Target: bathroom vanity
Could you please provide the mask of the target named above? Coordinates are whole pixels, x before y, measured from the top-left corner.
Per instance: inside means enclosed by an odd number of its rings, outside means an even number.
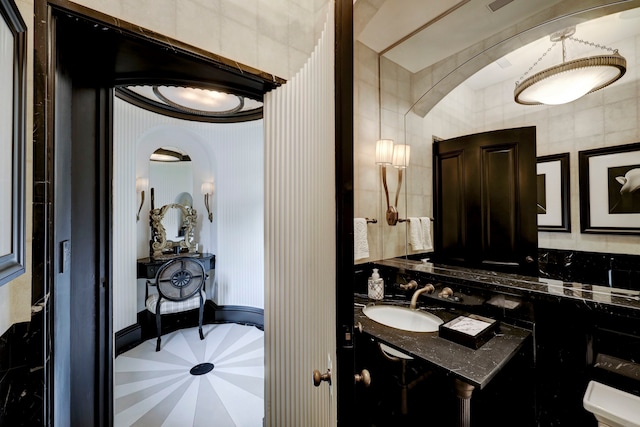
[[[378,323],[365,315],[360,304],[355,304],[354,321],[362,327],[362,331],[372,339],[398,351],[393,353],[407,360],[415,359],[450,377],[458,400],[458,411],[453,418],[457,418],[457,426],[471,426],[471,409],[470,400],[475,389],[482,390],[519,351],[531,334],[525,329],[502,323],[492,333],[493,337],[476,350],[472,348],[441,337],[438,332],[416,332],[401,330]],[[436,315],[448,322],[457,316],[449,311],[436,311]],[[379,351],[385,351],[383,346]]]
[[[436,332],[424,333],[404,331],[386,326],[372,320],[363,314],[360,304],[371,304],[364,293],[356,293],[354,315],[356,325],[362,325],[360,340],[356,342],[359,370],[369,363],[379,372],[371,371],[372,384],[394,366],[386,366],[373,356],[382,344],[407,355],[418,371],[433,371],[434,375],[429,378],[440,390],[422,392],[422,396],[435,396],[436,402],[424,403],[430,407],[433,403],[450,414],[438,418],[438,422],[461,426],[490,424],[496,426],[517,425],[525,426],[566,425],[596,426],[595,419],[582,408],[582,399],[589,381],[594,378],[622,378],[609,361],[631,362],[631,372],[619,383],[632,388],[640,385],[629,378],[635,376],[640,380],[640,369],[631,361],[640,349],[640,291],[517,275],[456,266],[441,265],[397,258],[374,263],[385,281],[385,300],[372,303],[408,305],[413,292],[402,292],[393,284],[416,280],[421,288],[429,282],[435,285],[436,293],[419,295],[417,308],[436,314],[445,322],[462,314],[476,314],[497,320],[498,324],[493,337],[476,349],[443,338]],[[365,283],[370,265],[361,265],[356,272],[356,284]],[[437,290],[445,286],[453,288],[455,298],[438,298]],[[423,411],[421,396],[418,403],[410,401],[409,412]],[[366,356],[362,356],[361,347],[365,347]]]

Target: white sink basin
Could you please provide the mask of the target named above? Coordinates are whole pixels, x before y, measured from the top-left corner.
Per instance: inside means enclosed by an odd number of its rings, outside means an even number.
[[[443,320],[433,314],[412,309],[405,307],[386,305],[371,305],[363,308],[363,313],[370,319],[389,327],[402,330],[414,332],[433,332],[438,331],[439,325],[443,323]]]

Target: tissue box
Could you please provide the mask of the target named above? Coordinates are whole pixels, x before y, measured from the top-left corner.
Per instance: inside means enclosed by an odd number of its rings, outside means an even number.
[[[475,349],[479,348],[493,337],[498,324],[496,320],[472,314],[471,315],[459,316],[454,319],[439,326],[439,336],[462,345]]]

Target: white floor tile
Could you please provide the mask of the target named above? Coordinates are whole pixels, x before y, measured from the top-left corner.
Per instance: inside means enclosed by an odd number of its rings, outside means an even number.
[[[150,340],[117,357],[114,363],[115,377],[115,416],[114,423],[115,427],[142,426],[172,426],[261,427],[264,414],[264,333],[255,327],[233,324],[203,325],[205,340],[200,341],[197,327],[173,332],[162,337],[161,352],[155,352],[155,339]],[[203,362],[213,363],[215,367],[211,372],[200,376],[190,375],[189,370],[194,366]]]

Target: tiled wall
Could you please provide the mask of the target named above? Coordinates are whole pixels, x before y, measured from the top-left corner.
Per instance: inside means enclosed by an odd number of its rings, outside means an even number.
[[[78,0],[77,3],[203,49],[283,78],[288,79],[300,69],[311,53],[321,32],[326,10],[326,0],[242,0],[138,0],[134,1],[120,0]]]
[[[640,86],[637,81],[640,52],[640,38],[630,38],[615,44],[627,60],[629,71],[620,81],[610,87],[563,106],[519,106],[513,100],[513,82],[509,81],[477,91],[463,83],[451,91],[423,118],[411,112],[409,99],[415,99],[417,87],[426,87],[428,82],[436,79],[439,68],[433,67],[431,79],[426,71],[417,76],[384,59],[381,64],[382,88],[378,98],[378,54],[356,42],[355,74],[356,100],[355,125],[355,217],[374,216],[380,221],[374,226],[369,226],[370,258],[355,261],[364,262],[411,253],[410,247],[405,247],[406,228],[403,223],[391,228],[384,223],[384,202],[378,167],[374,163],[375,142],[381,129],[381,136],[401,142],[405,140],[412,146],[411,164],[406,171],[405,185],[407,206],[402,195],[399,205],[400,216],[429,216],[432,211],[432,187],[431,146],[433,137],[448,138],[474,133],[521,126],[537,126],[538,156],[570,152],[571,233],[539,232],[539,246],[547,248],[628,254],[640,254],[640,237],[631,235],[595,234],[580,234],[579,200],[578,151],[601,147],[640,142]],[[392,173],[389,180],[390,188],[395,192],[395,179]],[[379,116],[378,105],[383,107]]]

